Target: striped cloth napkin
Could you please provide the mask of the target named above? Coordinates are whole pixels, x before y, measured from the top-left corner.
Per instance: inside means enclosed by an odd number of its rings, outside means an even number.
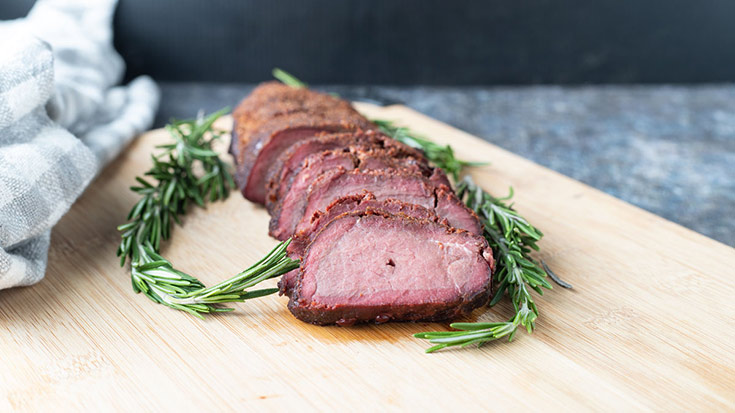
[[[0,23],[0,289],[33,284],[42,278],[46,267],[51,229],[105,164],[115,157],[136,135],[151,126],[159,100],[159,90],[149,77],[139,77],[126,86],[118,86],[124,71],[124,62],[112,46],[112,18],[116,2],[112,0],[39,0],[26,18]]]

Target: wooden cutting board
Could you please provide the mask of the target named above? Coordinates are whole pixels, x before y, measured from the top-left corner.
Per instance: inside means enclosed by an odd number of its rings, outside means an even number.
[[[201,320],[151,302],[131,290],[128,271],[119,267],[115,252],[119,238],[116,228],[137,198],[126,188],[149,166],[151,147],[167,138],[161,130],[145,134],[101,174],[53,231],[47,277],[36,286],[0,291],[0,411],[110,408],[144,410],[214,411],[247,408],[374,411],[378,408],[397,410],[461,411],[514,410],[735,410],[735,250],[401,106],[381,108],[360,103],[359,109],[370,117],[396,120],[437,141],[452,144],[460,158],[492,164],[472,171],[473,178],[494,194],[505,194],[510,184],[516,189],[516,208],[545,233],[540,255],[558,275],[575,286],[573,290],[556,288],[537,300],[541,314],[534,335],[519,333],[514,343],[496,342],[483,347],[424,354],[427,342],[410,337],[415,332],[447,328],[446,324],[394,324],[348,328],[308,326],[288,313],[285,297],[271,296],[233,306],[238,311]],[[237,273],[276,245],[267,235],[267,213],[235,193],[228,201],[193,211],[162,252],[180,269],[196,275],[209,285]],[[508,303],[476,312],[468,320],[505,320],[511,315]]]

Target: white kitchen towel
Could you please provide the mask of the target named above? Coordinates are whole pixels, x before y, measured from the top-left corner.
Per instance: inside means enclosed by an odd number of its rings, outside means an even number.
[[[45,272],[51,229],[105,164],[116,156],[136,135],[151,126],[159,100],[159,90],[149,77],[139,77],[126,86],[115,86],[121,81],[125,64],[112,46],[112,21],[116,0],[39,0],[25,19],[0,22],[0,289],[32,284],[40,280]]]

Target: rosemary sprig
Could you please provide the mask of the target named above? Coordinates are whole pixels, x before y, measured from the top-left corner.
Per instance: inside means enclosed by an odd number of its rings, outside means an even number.
[[[408,128],[396,126],[393,121],[374,119],[372,121],[380,128],[382,132],[403,143],[414,148],[422,150],[428,159],[437,166],[441,167],[446,172],[450,174],[458,182],[460,174],[464,167],[485,165],[487,163],[470,162],[459,160],[455,157],[453,150],[449,145],[443,146],[428,140],[410,131]]]
[[[208,288],[195,278],[174,268],[171,263],[156,252],[150,242],[138,246],[138,260],[131,263],[131,275],[133,288],[136,293],[142,292],[153,301],[180,310],[185,311],[200,318],[202,313],[223,312],[233,311],[233,309],[219,305],[230,302],[239,302],[275,293],[278,288],[270,288],[248,291],[247,289],[267,279],[276,277],[297,267],[299,262],[287,257],[286,250],[289,240],[280,243],[262,259],[234,277]]]
[[[544,236],[539,230],[531,225],[513,209],[511,205],[505,203],[513,197],[512,187],[509,195],[504,198],[495,198],[474,183],[468,175],[458,186],[458,195],[466,204],[477,213],[486,228],[484,233],[497,260],[496,277],[497,290],[489,305],[495,305],[507,294],[510,298],[515,311],[513,318],[507,322],[483,323],[454,323],[450,326],[461,331],[443,332],[426,332],[415,334],[415,337],[429,340],[434,346],[425,351],[431,352],[450,346],[458,346],[465,347],[472,344],[480,345],[507,336],[510,342],[521,325],[530,333],[534,331],[538,310],[529,289],[543,296],[543,288],[552,289],[551,285],[545,278],[547,274],[529,254],[534,250],[538,250],[537,242]]]
[[[174,139],[173,143],[156,146],[164,151],[157,155],[152,155],[153,167],[143,175],[157,180],[155,184],[142,177],[135,177],[139,185],[129,188],[141,196],[126,218],[129,222],[118,227],[122,234],[122,240],[117,252],[122,267],[128,257],[133,261],[138,261],[139,245],[149,242],[155,252],[159,250],[161,241],[170,238],[172,222],[180,223],[179,216],[185,213],[188,205],[193,202],[204,208],[205,200],[214,201],[227,197],[234,183],[227,166],[212,149],[212,143],[221,137],[221,132],[213,130],[212,126],[216,119],[228,110],[223,109],[204,119],[184,121],[174,121],[165,127]],[[194,173],[196,166],[201,168],[201,174]]]
[[[214,201],[226,198],[234,184],[227,165],[212,148],[213,142],[223,134],[212,127],[216,119],[228,111],[224,109],[205,118],[185,121],[174,121],[166,127],[175,142],[157,146],[163,151],[157,155],[152,155],[153,165],[145,174],[149,179],[137,177],[138,185],[130,189],[142,196],[128,215],[128,222],[118,227],[122,234],[122,239],[117,251],[122,266],[129,257],[131,264],[131,278],[134,291],[143,293],[153,301],[201,317],[203,313],[232,311],[219,305],[229,302],[238,302],[274,293],[277,289],[246,290],[264,280],[278,276],[295,268],[299,262],[286,257],[287,242],[280,243],[265,257],[249,268],[232,278],[209,288],[205,287],[199,280],[174,268],[171,263],[158,253],[161,241],[170,238],[172,222],[180,223],[180,216],[186,213],[189,205],[194,204],[204,207],[206,201]],[[150,177],[157,182],[151,184]]]
[[[523,326],[529,333],[533,332],[538,314],[538,310],[529,289],[533,289],[542,296],[542,288],[553,288],[545,279],[547,274],[530,255],[531,250],[538,250],[537,242],[542,238],[543,234],[515,211],[512,206],[505,203],[513,197],[513,189],[506,198],[495,198],[473,182],[470,176],[466,176],[457,186],[457,193],[461,200],[479,216],[484,226],[484,235],[493,251],[496,262],[495,282],[497,290],[489,305],[495,305],[507,294],[510,298],[515,310],[514,316],[508,322],[480,323],[454,323],[450,326],[461,331],[443,332],[425,332],[414,334],[415,337],[429,340],[434,346],[426,350],[428,353],[450,346],[459,346],[463,347],[473,344],[481,344],[507,336],[510,342],[516,334],[518,327]],[[388,121],[372,120],[387,134],[395,139],[424,151],[428,159],[437,166],[452,174],[456,181],[465,166],[473,166],[477,164],[457,160],[450,146],[441,146],[422,138],[418,138],[405,128],[397,127]]]

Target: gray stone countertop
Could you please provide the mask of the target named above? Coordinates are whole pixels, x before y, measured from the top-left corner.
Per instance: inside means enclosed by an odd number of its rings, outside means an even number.
[[[401,103],[515,153],[731,246],[735,246],[735,85],[711,85],[707,86],[603,86],[577,87],[536,86],[526,87],[372,87],[326,86],[319,89],[337,93],[346,98],[385,104]],[[171,117],[186,118],[194,116],[200,108],[208,112],[227,106],[233,107],[252,89],[254,85],[234,84],[163,83],[161,107],[155,124],[160,127]]]

